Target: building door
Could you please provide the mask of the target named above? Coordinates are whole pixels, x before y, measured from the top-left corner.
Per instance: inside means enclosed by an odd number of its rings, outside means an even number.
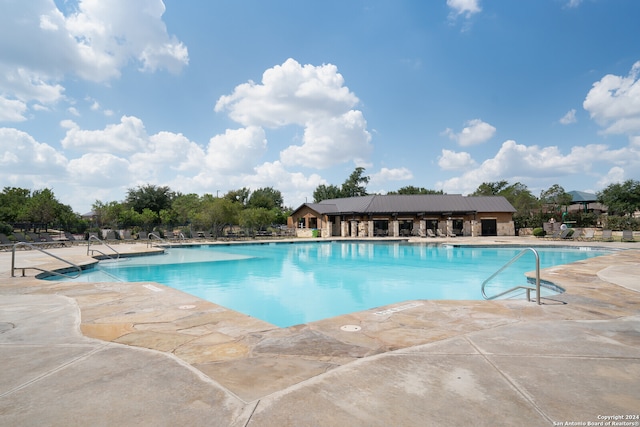
[[[484,236],[497,236],[497,220],[495,219],[482,219],[481,222],[481,235]]]

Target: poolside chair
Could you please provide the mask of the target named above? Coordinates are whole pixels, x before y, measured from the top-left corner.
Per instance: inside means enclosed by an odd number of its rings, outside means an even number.
[[[613,241],[612,230],[603,230],[602,233],[602,241]]]
[[[591,229],[587,230],[585,230],[583,234],[579,239],[579,240],[588,241],[593,240],[595,235],[595,230]]]
[[[622,234],[622,238],[621,241],[626,242],[631,242],[635,241],[633,235],[633,231],[631,230],[623,230]]]
[[[14,232],[12,233],[16,241],[19,242],[29,243],[29,242],[23,233],[18,232]]]
[[[570,228],[565,228],[567,229],[562,230],[560,235],[559,238],[560,239],[571,239],[571,237],[574,232],[574,230]]]
[[[439,229],[436,229],[437,238],[438,237],[443,237],[443,238],[447,236]]]
[[[545,236],[545,238],[555,239],[559,238],[563,230],[559,229],[556,229],[552,234],[548,235]]]
[[[0,249],[3,250],[10,250],[13,246],[14,242],[9,239],[5,234],[0,234]]]
[[[426,233],[427,237],[437,238],[436,234],[434,234],[433,230],[429,229],[426,229]]]

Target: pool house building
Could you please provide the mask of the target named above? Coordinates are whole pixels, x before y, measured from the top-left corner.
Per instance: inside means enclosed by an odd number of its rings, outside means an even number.
[[[473,196],[430,194],[428,195],[373,195],[325,200],[318,203],[305,203],[292,212],[288,220],[288,228],[296,228],[296,235],[303,237],[319,236],[324,237],[338,236],[343,237],[398,237],[438,235],[479,236],[515,236],[515,228],[512,214],[517,211],[503,196]]]

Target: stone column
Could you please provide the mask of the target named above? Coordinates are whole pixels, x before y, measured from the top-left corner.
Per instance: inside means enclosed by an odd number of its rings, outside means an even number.
[[[393,220],[392,223],[393,237],[399,237],[399,221],[397,220]]]
[[[352,220],[351,223],[351,237],[356,238],[358,235],[358,221],[354,220]]]
[[[346,221],[341,221],[341,237],[347,237],[349,236],[348,231],[349,223]]]

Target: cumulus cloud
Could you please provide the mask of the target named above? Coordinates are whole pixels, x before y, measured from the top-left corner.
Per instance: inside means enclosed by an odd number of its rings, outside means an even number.
[[[559,148],[554,146],[544,147],[517,144],[513,139],[504,142],[494,157],[486,160],[477,167],[469,170],[460,176],[437,183],[437,187],[451,193],[471,193],[483,182],[500,180],[519,181],[544,177],[560,177],[575,174],[589,174],[593,163],[601,161],[640,164],[640,152],[626,149],[609,151],[607,145],[597,144],[572,147],[568,154],[563,154]]]
[[[625,172],[623,168],[616,166],[609,170],[605,176],[598,180],[597,184],[599,188],[604,188],[611,184],[624,182],[625,178]]]
[[[248,126],[250,127],[233,130],[227,129],[225,134],[217,135],[211,138],[207,149],[206,160],[207,167],[217,173],[245,173],[253,168],[266,151],[267,141],[263,128],[256,126]]]
[[[22,131],[11,128],[0,128],[0,177],[5,177],[11,174],[21,174],[28,175],[37,174],[47,176],[58,176],[64,174],[67,164],[67,160],[65,156],[46,143],[39,143],[30,135]]]
[[[65,136],[61,142],[64,149],[78,149],[84,151],[110,153],[120,153],[124,154],[142,151],[147,151],[148,137],[142,121],[136,117],[123,116],[119,124],[113,124],[109,125],[103,130],[83,130],[76,124],[72,121],[64,121],[60,124],[68,129]]]
[[[261,83],[249,82],[237,86],[232,94],[219,97],[215,107],[216,112],[227,112],[230,118],[245,126],[259,126],[269,128],[277,128],[290,125],[304,126],[303,144],[290,146],[281,152],[280,159],[284,165],[298,165],[320,169],[353,160],[356,164],[365,162],[370,155],[372,148],[370,144],[371,136],[366,127],[366,121],[361,111],[352,109],[360,101],[344,84],[344,79],[335,66],[330,64],[318,66],[300,64],[293,59],[288,59],[282,64],[264,71]]]
[[[126,0],[116,0],[105,2],[97,0],[79,0],[66,16],[52,0],[35,0],[26,2],[3,2],[3,12],[0,16],[0,51],[4,53],[0,59],[0,93],[23,102],[36,101],[45,106],[62,100],[64,89],[60,83],[66,75],[73,74],[90,81],[103,82],[119,76],[122,68],[133,62],[139,64],[139,69],[147,72],[165,68],[171,72],[179,72],[188,62],[188,52],[184,44],[169,34],[162,19],[165,9],[162,0],[140,0],[134,4]]]
[[[116,188],[121,192],[123,187],[136,181],[131,171],[130,163],[125,159],[109,153],[87,153],[80,157],[69,161],[69,174],[72,180],[79,185],[86,187],[111,188]]]
[[[382,167],[379,172],[370,175],[370,185],[376,185],[381,186],[386,183],[392,181],[401,181],[413,179],[413,173],[409,169],[404,167],[398,168],[390,168]]]
[[[27,109],[27,105],[23,102],[18,100],[13,100],[5,98],[0,95],[0,122],[18,122],[26,120],[26,118],[24,115]]]
[[[640,131],[640,82],[638,78],[640,74],[640,60],[632,66],[628,76],[619,76],[608,74],[594,84],[592,88],[588,93],[583,103],[583,108],[590,113],[590,117],[604,129],[604,134],[619,134],[638,135]]]
[[[467,19],[474,14],[478,13],[482,10],[479,4],[479,0],[447,0],[447,5],[451,10],[451,16],[456,17],[454,16],[464,15]]]
[[[469,146],[479,144],[485,142],[493,137],[496,131],[495,127],[479,119],[474,119],[466,122],[464,127],[461,132],[455,133],[452,129],[448,128],[442,133],[447,136],[452,140],[456,141],[460,146]]]
[[[559,121],[560,123],[564,125],[572,124],[577,122],[576,115],[576,110],[574,109],[570,109]]]
[[[456,152],[449,150],[443,149],[441,155],[438,159],[438,164],[441,169],[446,170],[458,170],[467,169],[476,165],[476,162],[472,158],[470,154],[466,152]]]

